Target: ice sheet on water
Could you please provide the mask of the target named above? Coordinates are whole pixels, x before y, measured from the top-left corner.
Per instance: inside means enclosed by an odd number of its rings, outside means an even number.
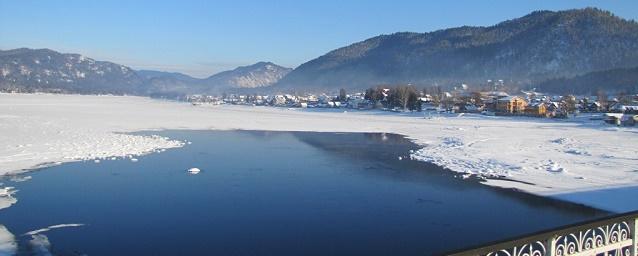
[[[5,226],[0,224],[0,255],[14,255],[17,251],[17,243],[15,239],[15,237]]]

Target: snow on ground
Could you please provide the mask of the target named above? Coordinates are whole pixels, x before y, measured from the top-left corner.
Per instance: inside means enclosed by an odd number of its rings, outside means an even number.
[[[193,106],[189,104],[135,97],[26,94],[0,94],[0,158],[0,174],[13,173],[54,163],[102,158],[133,156],[170,148],[184,146],[182,142],[156,136],[143,136],[123,134],[127,132],[161,129],[208,129],[225,130],[232,129],[288,131],[353,132],[382,132],[404,134],[424,147],[412,154],[412,158],[437,164],[456,172],[469,173],[486,177],[500,177],[506,179],[486,179],[487,185],[518,189],[540,195],[559,195],[613,187],[636,186],[638,182],[638,129],[613,127],[582,118],[570,122],[544,119],[462,115],[403,114],[377,111],[309,110],[263,107],[231,106]],[[613,210],[624,210],[628,203],[617,199],[592,201],[586,197],[574,197],[567,200]]]

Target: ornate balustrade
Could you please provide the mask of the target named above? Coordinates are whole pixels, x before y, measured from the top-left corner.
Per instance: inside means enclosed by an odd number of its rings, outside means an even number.
[[[571,225],[540,232],[510,240],[448,254],[448,255],[461,256],[477,255],[486,256],[580,256],[588,255],[621,256],[638,256],[637,234],[638,226],[638,211]]]

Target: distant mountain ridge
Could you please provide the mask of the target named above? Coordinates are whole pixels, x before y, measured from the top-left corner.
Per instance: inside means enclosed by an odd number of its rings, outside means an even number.
[[[35,49],[22,48],[12,50],[0,51],[0,89],[13,91],[36,92],[85,93],[89,94],[96,93],[130,94],[139,95],[180,95],[198,93],[218,93],[233,89],[266,87],[275,83],[292,70],[269,62],[260,62],[247,66],[239,67],[233,70],[221,72],[204,79],[195,78],[181,73],[146,70],[134,70],[129,67],[110,62],[95,60],[78,54],[66,53],[61,53],[48,49]]]
[[[169,78],[179,80],[181,81],[192,82],[199,80],[198,78],[195,78],[185,74],[177,72],[156,71],[154,70],[136,70],[136,73],[143,78],[147,80],[159,78]]]
[[[418,85],[448,84],[462,82],[480,82],[489,79],[503,79],[522,84],[527,84],[558,77],[578,75],[594,71],[638,66],[638,24],[615,16],[609,12],[592,8],[564,11],[537,11],[523,17],[507,21],[488,27],[460,27],[425,33],[399,33],[378,36],[335,50],[301,65],[280,81],[274,88],[288,89],[326,90],[340,88],[363,88],[379,84],[410,83]]]
[[[21,48],[12,50],[0,51],[0,88],[24,91],[37,91],[71,93],[89,93],[144,94],[146,90],[145,81],[131,68],[110,62],[96,60],[77,54],[65,54],[47,49],[34,49]]]
[[[269,62],[261,62],[216,74],[202,80],[178,73],[144,70],[136,71],[128,67],[111,62],[97,61],[78,54],[65,54],[46,49],[20,49],[0,51],[0,90],[35,91],[48,91],[68,93],[105,93],[151,95],[179,95],[199,93],[217,94],[228,91],[239,91],[248,93],[293,91],[300,92],[333,92],[341,88],[357,90],[382,84],[412,84],[418,86],[442,85],[449,86],[464,83],[483,83],[489,79],[502,79],[515,88],[533,87],[547,80],[559,81],[594,72],[638,67],[638,23],[617,17],[609,12],[593,8],[563,11],[535,11],[526,16],[487,27],[459,27],[424,33],[405,32],[378,36],[331,51],[324,55],[309,61],[292,70]],[[595,87],[613,90],[615,85],[609,84]],[[545,85],[560,92],[560,85]],[[616,72],[629,76],[632,72]]]
[[[270,62],[258,62],[258,63],[248,66],[239,67],[233,70],[218,73],[207,78],[205,83],[209,84],[213,84],[224,87],[231,88],[256,88],[269,86],[275,83],[292,71],[292,69],[283,67]]]

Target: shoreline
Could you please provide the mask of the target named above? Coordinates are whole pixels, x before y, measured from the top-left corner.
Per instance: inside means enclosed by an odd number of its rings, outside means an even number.
[[[31,187],[31,192],[23,195],[24,199],[20,198],[24,205],[17,205],[6,212],[12,221],[5,223],[9,229],[17,234],[25,234],[25,232],[58,223],[87,223],[97,227],[99,223],[95,223],[82,219],[61,220],[53,219],[48,222],[29,228],[15,226],[15,216],[20,216],[31,207],[27,202],[39,199],[37,191],[41,193],[50,190],[36,188],[41,185],[47,188],[51,186],[59,188],[59,184],[48,182],[52,179],[59,180],[58,173],[65,180],[69,179],[69,184],[73,191],[81,189],[87,185],[108,177],[113,183],[101,184],[97,187],[112,188],[124,179],[139,180],[139,178],[154,180],[158,178],[163,185],[172,184],[180,186],[173,178],[184,181],[188,184],[200,183],[205,180],[214,182],[222,180],[220,175],[229,175],[235,181],[239,171],[216,165],[208,165],[208,163],[217,163],[218,158],[203,160],[188,160],[189,156],[196,152],[207,152],[207,155],[220,155],[220,151],[226,151],[222,145],[229,145],[234,148],[233,143],[241,143],[243,147],[255,148],[254,143],[245,143],[244,138],[251,142],[255,140],[266,141],[273,141],[277,149],[267,148],[267,152],[273,150],[280,152],[281,145],[292,145],[287,143],[281,144],[279,138],[289,141],[293,140],[309,145],[308,149],[304,146],[299,147],[295,146],[289,147],[285,153],[278,153],[281,157],[276,159],[290,159],[290,150],[297,151],[296,149],[307,150],[310,154],[303,154],[311,157],[324,154],[332,159],[336,159],[340,161],[319,161],[327,163],[333,162],[350,163],[343,158],[352,158],[356,167],[341,169],[329,165],[323,167],[340,175],[344,175],[346,181],[351,178],[362,181],[361,183],[372,189],[372,194],[395,194],[391,191],[402,191],[411,187],[417,193],[409,193],[399,197],[394,196],[384,197],[388,199],[405,200],[400,203],[404,208],[392,208],[396,209],[408,209],[414,207],[427,212],[432,211],[442,213],[447,212],[438,207],[454,207],[465,202],[474,214],[483,212],[475,203],[481,204],[481,200],[486,199],[490,204],[495,202],[496,208],[508,209],[505,205],[514,205],[514,212],[521,214],[528,213],[527,209],[536,209],[532,212],[543,213],[560,212],[575,218],[580,215],[593,217],[604,216],[609,213],[596,210],[596,209],[550,198],[542,197],[509,189],[503,189],[481,185],[477,180],[461,180],[453,173],[431,164],[407,159],[397,160],[397,157],[404,156],[411,150],[417,149],[419,146],[409,139],[399,139],[404,137],[386,133],[387,137],[382,134],[341,133],[291,132],[236,131],[184,130],[170,130],[157,132],[151,131],[138,134],[156,134],[184,141],[193,141],[193,145],[187,145],[183,148],[179,148],[168,150],[163,154],[155,154],[139,158],[139,163],[132,163],[127,159],[121,159],[114,161],[103,161],[98,164],[89,161],[66,164],[62,166],[39,171],[32,174],[34,184],[9,184],[20,188],[21,185]],[[293,167],[291,172],[284,171],[294,181],[310,181],[310,184],[315,184],[319,180],[315,175],[307,176],[301,180],[297,170]],[[197,166],[203,169],[205,177],[191,177],[183,171],[190,166]],[[157,166],[157,163],[169,163],[171,167],[158,170],[154,168],[141,168],[141,166]],[[269,176],[264,170],[254,174],[255,168],[245,168],[249,173],[264,177]],[[276,174],[281,171],[277,165],[267,164],[269,170]],[[354,198],[347,196],[345,197],[361,202],[365,205],[370,200],[362,200],[358,195]],[[233,156],[240,152],[238,159],[229,161],[242,161],[241,151],[231,150]],[[388,206],[386,200],[374,201],[380,206]],[[508,214],[501,211],[501,215],[508,215],[515,220],[519,214]],[[343,141],[348,141],[347,149],[344,149],[338,144]],[[236,139],[226,139],[225,133],[234,134]],[[565,220],[551,225],[556,225],[572,221],[569,216]],[[378,182],[382,183],[395,184],[391,187],[380,186]],[[213,171],[215,176],[206,176],[206,170]],[[137,170],[142,173],[135,172],[127,174],[123,170]],[[323,171],[309,170],[309,174],[316,173],[326,173]],[[351,186],[345,186],[337,185],[347,192]],[[361,139],[356,141],[361,143],[352,143],[356,140],[343,139],[352,137]],[[313,193],[301,197],[305,202]],[[478,192],[472,193],[465,197],[465,190]],[[369,160],[376,161],[375,159],[382,160],[373,164],[368,164]],[[323,191],[321,186],[311,189],[315,191]],[[100,190],[93,196],[86,195],[87,198],[92,198],[96,195],[101,195]],[[439,189],[445,189],[449,192],[440,194]],[[295,182],[285,182],[291,186],[296,187]],[[218,163],[226,166],[238,166],[235,164],[230,164]],[[199,190],[189,190],[197,194],[203,193]],[[275,179],[276,184],[281,184],[282,179]],[[72,199],[74,205],[84,205]],[[260,185],[262,181],[249,178]],[[133,185],[134,191],[139,190],[138,185]],[[91,174],[80,174],[92,169]],[[545,219],[539,214],[535,214],[536,218]],[[235,157],[223,157],[219,159],[232,159]],[[405,171],[398,166],[408,166]],[[210,152],[206,150],[215,148],[218,150]],[[156,170],[163,174],[155,176]],[[331,178],[327,181],[332,183],[336,180]],[[313,161],[312,166],[317,166],[317,161]],[[400,141],[400,146],[396,147],[396,141]],[[148,186],[153,186],[154,182],[147,183]],[[494,195],[501,200],[494,201]],[[416,218],[422,218],[422,214],[418,214]],[[216,172],[220,169],[227,170],[223,172]],[[240,186],[245,187],[243,182],[239,182]],[[379,145],[371,148],[367,145]],[[348,150],[356,147],[360,150]],[[326,151],[318,154],[314,151]],[[239,176],[258,178],[257,176],[245,176]],[[389,190],[377,190],[383,187]],[[327,191],[334,191],[329,186]],[[120,173],[114,176],[111,172]],[[127,193],[116,188],[117,191]],[[539,226],[533,225],[529,229]],[[247,166],[254,167],[253,163]],[[289,191],[287,188],[280,191]],[[21,238],[20,243],[26,240]],[[204,139],[213,137],[217,139]],[[434,193],[428,193],[424,191],[431,191]],[[452,197],[449,193],[457,195]],[[218,139],[223,139],[222,144]],[[181,162],[184,158],[187,161]],[[384,144],[389,144],[386,148]],[[430,179],[434,183],[429,183]],[[251,206],[252,201],[248,201]]]
[[[411,140],[421,148],[413,153],[418,160],[429,162],[460,174],[469,173],[479,176],[496,176],[505,178],[499,180],[489,179],[483,184],[495,187],[512,188],[543,197],[560,196],[566,192],[576,193],[630,186],[638,183],[638,151],[629,145],[638,145],[638,129],[611,127],[586,123],[528,119],[494,118],[475,115],[443,116],[428,119],[422,114],[391,114],[378,111],[334,110],[320,111],[280,108],[241,106],[195,106],[185,103],[128,96],[106,96],[27,94],[0,94],[0,138],[8,142],[0,151],[0,174],[14,173],[18,170],[30,169],[45,162],[65,162],[145,154],[168,148],[179,147],[181,142],[159,137],[130,135],[134,132],[160,130],[240,130],[391,133],[400,134]],[[578,204],[595,205],[604,210],[621,211],[633,202],[616,202],[598,199],[595,203],[586,198],[567,200]],[[566,171],[549,172],[550,167]]]

